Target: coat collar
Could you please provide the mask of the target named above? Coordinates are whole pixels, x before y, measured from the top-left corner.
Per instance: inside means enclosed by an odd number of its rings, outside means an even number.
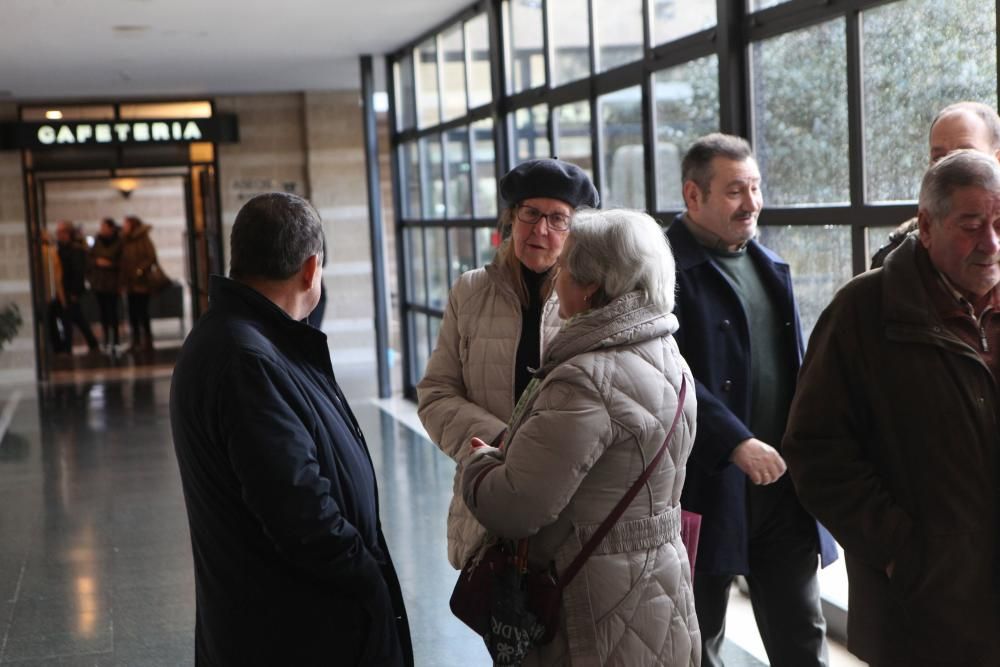
[[[711,263],[711,257],[708,250],[700,244],[685,223],[683,213],[677,215],[668,231],[668,235],[677,265],[678,271],[685,271],[702,264]],[[774,272],[788,273],[788,264],[776,254],[761,244],[755,239],[751,239],[746,245],[747,252],[755,261],[762,262],[770,267]]]
[[[679,323],[674,315],[663,312],[654,306],[644,303],[645,299],[641,292],[634,291],[617,298],[604,307],[583,313],[568,320],[549,346],[540,374],[545,375],[554,367],[577,355],[596,349],[613,347],[640,342],[676,332]]]
[[[290,344],[307,351],[313,362],[318,363],[332,371],[326,337],[324,333],[303,321],[294,320],[283,310],[256,290],[238,281],[218,275],[211,275],[209,285],[210,310],[241,316],[261,323],[271,332]]]

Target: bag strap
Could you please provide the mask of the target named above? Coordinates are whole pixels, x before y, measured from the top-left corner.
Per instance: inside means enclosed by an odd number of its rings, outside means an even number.
[[[667,435],[657,454],[637,480],[618,503],[609,515],[601,524],[595,533],[587,542],[562,575],[558,579],[559,590],[564,589],[577,574],[584,564],[634,499],[643,485],[647,482],[653,471],[657,466],[665,453],[669,442],[679,422],[683,409],[687,387],[686,378],[682,377],[682,382],[678,396],[678,405]]]

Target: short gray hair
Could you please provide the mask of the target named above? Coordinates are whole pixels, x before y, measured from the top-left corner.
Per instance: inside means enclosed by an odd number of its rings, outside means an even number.
[[[953,191],[963,187],[977,187],[1000,195],[1000,167],[995,158],[971,149],[962,149],[949,154],[930,167],[926,171],[922,181],[919,198],[919,209],[926,212],[932,221],[940,221],[950,213]]]
[[[947,106],[938,112],[930,124],[929,136],[938,121],[947,116],[959,113],[969,113],[977,117],[983,122],[989,133],[991,148],[995,151],[1000,150],[1000,117],[995,109],[988,105],[980,102],[962,101]]]
[[[231,234],[231,251],[230,274],[235,279],[253,278],[271,280],[285,280],[298,272],[308,257],[323,252],[323,230],[319,215],[315,209],[307,200],[293,194],[278,192],[259,194],[247,201],[238,213]]]
[[[591,300],[592,307],[600,307],[623,295],[635,290],[642,290],[647,302],[666,312],[672,312],[674,307],[675,262],[662,228],[647,213],[626,209],[599,210],[584,209],[577,212],[572,223],[563,256],[563,267],[577,283],[583,285],[596,284],[598,288]]]

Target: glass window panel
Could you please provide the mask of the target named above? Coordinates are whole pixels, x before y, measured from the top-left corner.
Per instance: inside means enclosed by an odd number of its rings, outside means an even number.
[[[475,188],[474,215],[478,217],[491,217],[497,215],[497,181],[495,171],[495,146],[493,138],[493,123],[491,119],[486,119],[472,124],[473,142],[473,156],[472,165]]]
[[[656,210],[679,210],[685,208],[681,191],[681,161],[688,148],[699,137],[719,129],[719,96],[717,56],[713,55],[655,73],[653,77],[653,91],[655,102],[656,151]]]
[[[442,53],[442,84],[443,114],[444,120],[456,118],[465,114],[467,109],[465,63],[462,24],[457,24],[442,34],[440,42]]]
[[[54,104],[50,106],[34,107],[23,107],[20,112],[21,121],[32,122],[40,122],[48,120],[78,121],[97,120],[115,119],[115,109],[113,105],[66,105]],[[49,119],[47,115],[51,112],[59,112],[61,116]]]
[[[404,218],[416,218],[421,216],[421,196],[420,163],[417,142],[408,142],[400,146],[400,165],[402,172],[401,180],[405,189],[403,203],[402,201],[403,214]]]
[[[407,252],[406,256],[408,268],[407,276],[408,288],[407,292],[410,302],[421,305],[426,305],[427,293],[425,279],[423,244],[423,227],[407,227],[405,236]]]
[[[414,385],[423,377],[429,356],[428,350],[430,342],[428,334],[428,318],[425,314],[419,313],[411,313],[411,330],[413,354],[411,356],[413,366],[411,368]]]
[[[416,61],[415,73],[417,97],[418,118],[420,127],[426,127],[437,124],[441,121],[440,114],[436,39],[432,37],[424,42],[415,50],[414,54]]]
[[[776,6],[791,1],[789,0],[750,0],[751,10],[754,11]]]
[[[762,186],[765,206],[777,206],[840,203],[849,202],[847,87],[845,20],[842,18],[753,44],[754,120],[756,152],[763,178]]]
[[[602,206],[606,208],[616,206],[645,209],[644,154],[642,126],[641,89],[637,86],[598,97],[599,129],[602,165],[602,184],[601,188]]]
[[[545,84],[542,3],[538,0],[507,0],[504,4],[504,15],[508,49],[508,91],[513,94]]]
[[[440,227],[427,227],[425,231],[425,244],[427,259],[428,283],[428,307],[444,310],[447,301],[447,295],[449,287],[448,276],[448,263],[445,228]]]
[[[210,101],[189,101],[185,102],[165,102],[122,104],[119,109],[120,118],[151,119],[176,118],[207,118],[212,117],[212,106]]]
[[[467,228],[452,228],[448,231],[450,246],[450,280],[452,285],[461,274],[476,267],[476,257],[474,245],[474,230]]]
[[[554,154],[563,160],[577,164],[593,179],[592,144],[592,138],[590,104],[587,100],[558,107],[554,109],[554,123],[556,147]]]
[[[415,126],[414,80],[412,56],[408,54],[395,62],[393,67],[395,84],[395,99],[396,121],[399,129],[404,130]]]
[[[759,228],[759,240],[766,246],[774,250],[789,263],[795,294],[799,307],[804,338],[806,342],[820,314],[830,302],[835,292],[852,277],[851,230],[848,226],[763,226]]]
[[[550,157],[551,155],[547,133],[548,106],[541,104],[533,107],[518,109],[514,115],[514,134],[513,138],[515,165],[529,159]]]
[[[643,27],[642,0],[594,0],[594,9],[595,39],[597,44],[598,60],[597,71],[605,71],[624,64],[640,60],[643,55]]]
[[[476,250],[477,256],[476,263],[478,267],[485,266],[493,261],[498,246],[500,241],[499,237],[499,233],[495,227],[490,228],[476,228]]]
[[[680,38],[715,26],[717,22],[716,5],[716,0],[669,0],[652,0],[653,44],[660,44]]]
[[[492,102],[492,85],[490,55],[489,30],[486,14],[480,14],[465,24],[466,47],[468,51],[469,70],[468,75],[469,97],[469,105],[471,109]]]
[[[589,76],[590,72],[590,41],[588,19],[588,0],[548,0],[547,6],[548,12],[549,40],[552,53],[552,85],[555,86]]]
[[[946,3],[935,0],[907,0],[867,11],[863,13],[866,190],[867,200],[874,202],[913,200],[917,198],[921,178],[928,162],[928,135],[930,123],[937,111],[956,100],[976,100],[995,106],[997,97],[996,26],[996,5],[975,0],[955,0]],[[919,57],[906,57],[904,66],[900,66],[901,54],[919,54]]]
[[[423,166],[426,171],[425,189],[423,193],[423,218],[438,219],[445,217],[445,195],[441,140],[441,135],[437,134],[420,139]]]
[[[469,135],[467,125],[448,131],[445,135],[445,154],[447,162],[448,181],[447,186],[447,214],[449,218],[466,218],[472,216],[471,189],[471,168],[469,156]]]

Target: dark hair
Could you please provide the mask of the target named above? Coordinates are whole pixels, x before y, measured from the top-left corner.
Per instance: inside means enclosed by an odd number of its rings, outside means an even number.
[[[255,196],[245,203],[238,213],[231,234],[231,251],[230,276],[237,279],[257,278],[271,280],[284,280],[295,274],[309,257],[323,252],[323,232],[319,214],[307,200],[293,194],[274,192]]]
[[[712,133],[699,138],[689,149],[682,160],[682,184],[690,180],[696,184],[702,193],[703,197],[708,197],[711,181],[714,175],[711,162],[717,157],[722,157],[736,161],[742,161],[753,157],[752,149],[747,141],[741,137],[717,133]]]

